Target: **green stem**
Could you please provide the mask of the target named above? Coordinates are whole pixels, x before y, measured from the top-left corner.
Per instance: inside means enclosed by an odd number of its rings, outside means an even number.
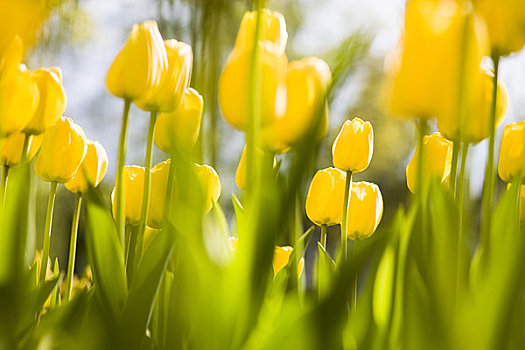
[[[143,194],[142,204],[140,225],[139,230],[137,236],[137,251],[138,257],[137,261],[139,260],[142,253],[143,242],[144,238],[144,233],[146,229],[147,223],[147,217],[149,206],[150,200],[151,178],[152,154],[153,148],[153,144],[154,128],[157,115],[157,111],[152,111],[150,114],[150,119],[148,131],[146,148],[145,165],[144,187]]]
[[[70,243],[69,254],[68,267],[66,281],[65,302],[69,301],[71,293],[73,281],[74,270],[75,266],[76,250],[80,212],[81,207],[82,203],[82,193],[78,192],[75,197],[75,205],[72,222],[71,229]]]
[[[424,251],[426,252],[427,244],[426,229],[427,231],[427,202],[426,200],[428,187],[423,174],[423,164],[425,160],[424,143],[424,137],[427,131],[427,124],[426,120],[420,120],[418,126],[418,142],[419,152],[418,156],[417,179],[417,193],[419,202],[419,206],[421,211],[421,239]]]
[[[327,247],[327,225],[323,224],[322,226],[321,224],[321,233],[320,240],[321,244],[324,248],[326,251]]]
[[[4,166],[2,170],[2,176],[0,186],[0,207],[3,208],[5,203],[5,199],[7,187],[7,183],[9,170],[9,166],[5,165]]]
[[[125,193],[119,184],[123,184],[124,168],[126,156],[127,128],[129,116],[129,112],[131,103],[131,99],[125,99],[119,143],[118,160],[116,178],[116,220],[118,236],[124,253],[125,247],[125,224],[124,207]]]
[[[353,280],[352,301],[352,308],[355,312],[357,306],[358,288],[358,273],[357,266],[356,268]],[[354,241],[353,248],[353,253],[355,256],[358,252],[359,248],[359,239],[355,239]]]
[[[130,241],[128,250],[129,250],[128,258],[126,268],[128,287],[130,287],[132,283],[134,273],[136,257],[137,247],[136,242],[137,244],[137,236],[138,234],[137,230],[138,226],[131,226],[130,231]]]
[[[130,224],[126,224],[125,227],[125,257],[126,267],[127,265],[129,256],[131,237],[132,231],[132,227]]]
[[[342,261],[346,261],[347,255],[347,239],[348,241],[347,232],[347,222],[348,208],[351,188],[352,186],[352,171],[346,171],[346,180],[344,196],[341,227],[341,253]]]
[[[45,281],[46,273],[48,265],[48,261],[50,246],[52,221],[57,187],[57,182],[51,182],[48,202],[46,216],[45,227],[43,241],[43,248],[41,264],[39,280],[41,284]]]
[[[460,146],[460,141],[454,139],[453,143],[453,147],[452,160],[450,176],[450,185],[451,193],[452,193],[454,197],[456,197],[456,193],[455,191],[456,187],[457,171],[458,162]]]
[[[457,200],[459,211],[459,230],[457,240],[457,260],[456,283],[456,294],[458,294],[460,284],[462,280],[461,275],[463,264],[461,250],[462,252],[463,243],[462,245],[464,234],[464,191],[466,163],[468,152],[469,144],[466,142],[462,142],[461,144],[462,152],[459,178]]]
[[[175,168],[174,163],[175,155],[173,152],[170,157],[169,175],[168,176],[167,187],[166,194],[167,192],[166,198],[164,214],[164,222],[169,222],[169,221],[171,217],[172,199],[173,187],[175,175]]]
[[[21,164],[23,164],[27,161],[28,157],[30,142],[31,144],[32,135],[26,134],[24,134],[24,141],[22,149],[21,158]]]
[[[481,244],[486,244],[490,230],[493,201],[493,194],[495,178],[494,169],[494,157],[496,120],[497,98],[497,86],[499,70],[499,65],[500,57],[496,55],[492,57],[494,65],[493,89],[491,110],[489,127],[490,131],[488,150],[488,157],[485,175],[485,185],[483,197],[483,215]]]

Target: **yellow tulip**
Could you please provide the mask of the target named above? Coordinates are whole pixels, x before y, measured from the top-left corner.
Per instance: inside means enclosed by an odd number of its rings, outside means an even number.
[[[221,193],[221,184],[220,179],[218,175],[214,169],[210,166],[206,165],[200,165],[196,164],[196,174],[202,186],[204,197],[205,195],[204,208],[206,214],[212,209],[213,203],[217,201]]]
[[[332,147],[333,163],[335,167],[343,171],[361,172],[367,168],[371,160],[373,152],[373,130],[372,126],[369,122],[365,122],[359,118],[355,118],[352,120],[347,120],[343,125],[340,132],[334,142]]]
[[[7,57],[0,68],[0,135],[5,136],[22,131],[32,118],[37,108],[40,96],[37,84],[24,64],[12,62],[8,62],[8,60],[17,60],[17,57]],[[18,55],[15,51],[14,56]]]
[[[375,231],[382,217],[383,209],[383,201],[380,189],[376,184],[365,182],[357,182],[352,184],[351,196],[349,200],[347,222],[347,234],[349,238],[353,240],[367,238],[371,236]]]
[[[137,166],[125,166],[123,172],[123,182],[124,184],[123,189],[125,197],[124,208],[125,224],[136,225],[140,223],[142,207],[144,184],[145,168]],[[116,218],[116,208],[115,187],[112,193],[112,209],[113,217]]]
[[[311,182],[306,201],[306,212],[310,220],[319,226],[324,225],[330,226],[340,224],[342,219],[342,212],[344,197],[346,174],[338,169],[334,168],[326,168],[317,172]]]
[[[67,102],[66,95],[62,82],[62,71],[57,67],[51,68],[42,68],[32,72],[32,78],[36,81],[40,94],[40,98],[37,109],[29,122],[25,127],[24,132],[28,134],[39,134],[48,128],[52,126],[55,122],[65,111]]]
[[[90,186],[97,187],[104,177],[107,170],[108,159],[106,151],[100,143],[96,141],[88,141],[86,154],[78,170],[72,179],[65,184],[65,187],[70,191],[74,193],[80,192],[84,193],[89,190]]]
[[[489,126],[491,115],[493,92],[493,81],[494,73],[484,68],[481,72],[481,83],[473,100],[465,108],[466,112],[462,121],[461,130],[461,136],[459,131],[460,123],[457,113],[450,115],[441,115],[438,119],[438,128],[441,134],[449,139],[456,140],[460,139],[472,143],[477,143],[490,136],[490,130]],[[502,82],[498,80],[496,119],[496,127],[501,124],[506,115],[508,104],[508,98],[507,91]]]
[[[501,0],[497,1],[491,0],[478,0],[474,2],[476,9],[484,18],[487,24],[493,54],[505,56],[513,52],[517,52],[521,50],[525,44],[525,14],[524,5],[521,0]]]
[[[174,111],[165,113],[160,113],[156,121],[154,132],[154,136],[155,144],[163,151],[170,154],[175,148],[180,151],[187,152],[195,145],[199,134],[201,123],[203,108],[203,98],[196,90],[189,88],[184,93],[182,101]]]
[[[111,65],[106,77],[106,85],[110,93],[118,97],[135,100],[140,98],[153,89],[158,88],[168,68],[168,63],[166,49],[157,25],[156,21],[146,21],[139,24],[134,24],[131,32],[125,44],[120,51]]]
[[[326,96],[331,80],[331,74],[330,69],[326,62],[316,57],[309,57],[298,61],[290,62],[288,65],[286,82],[287,96],[286,112],[282,118],[278,118],[275,122],[267,127],[268,130],[263,130],[263,136],[265,132],[269,134],[267,138],[271,148],[281,151],[296,144],[304,139],[314,127],[316,131],[315,136],[319,140],[325,136],[328,130],[329,119],[328,116],[328,107],[326,101]]]
[[[245,190],[246,188],[246,179],[247,173],[246,169],[247,165],[246,152],[246,145],[245,145],[242,152],[236,172],[235,179],[235,181],[237,185],[241,190]],[[258,149],[257,150],[259,156],[263,156],[262,150]],[[277,163],[275,157],[273,159],[273,167],[275,167]]]
[[[433,133],[432,135],[423,137],[423,164],[421,167],[422,174],[421,175],[423,183],[427,182],[432,178],[437,178],[442,183],[448,184],[448,180],[451,169],[453,143],[442,136],[438,133]],[[407,186],[412,193],[417,193],[418,180],[419,148],[418,148],[407,166],[406,170]]]
[[[172,39],[164,41],[164,45],[167,53],[167,58],[168,66],[159,85],[154,87],[141,97],[135,101],[136,105],[143,110],[150,111],[171,112],[181,103],[185,91],[189,86],[191,74],[193,57],[191,47],[183,42]]]
[[[21,163],[23,154],[22,156],[24,142],[26,137],[30,137],[29,144],[28,152],[27,156],[26,161],[30,161],[35,155],[40,148],[43,139],[43,135],[27,135],[27,136],[23,133],[13,133],[8,137],[4,139],[0,147],[0,164],[12,168],[17,166]]]
[[[461,6],[457,1],[413,0],[408,2],[406,8],[404,29],[398,49],[389,56],[387,62],[387,99],[389,107],[394,114],[407,117],[430,118],[446,112],[456,111],[460,99],[470,98],[471,91],[477,86],[479,77],[478,68],[482,57],[488,50],[488,42],[486,28],[481,18]],[[461,78],[469,84],[464,84],[461,98],[459,89]]]
[[[156,164],[151,170],[151,178],[150,201],[148,212],[147,225],[153,228],[161,228],[164,218],[164,210],[166,201],[170,164],[170,158],[169,160]]]
[[[292,252],[293,252],[293,248],[289,246],[277,246],[274,251],[273,264],[273,270],[275,275],[284,267],[287,265]]]
[[[525,121],[514,122],[507,125],[504,129],[501,144],[498,168],[498,172],[501,179],[506,182],[512,182],[514,178],[521,175],[521,181],[525,181]]]
[[[256,68],[260,73],[260,106],[261,124],[266,125],[283,116],[286,108],[286,79],[287,59],[285,53],[285,48],[287,40],[287,35],[284,17],[280,13],[270,11],[265,9],[260,12],[262,14],[259,41],[257,47],[259,51],[259,64]],[[252,65],[257,12],[246,12],[242,20],[235,45],[227,61],[219,80],[218,92],[219,104],[224,117],[229,124],[236,128],[243,130],[247,128],[250,115]]]
[[[83,130],[69,118],[64,117],[60,117],[55,124],[44,132],[41,149],[36,161],[35,170],[38,176],[45,181],[64,183],[69,181],[75,174],[84,158],[87,149],[85,136]]]

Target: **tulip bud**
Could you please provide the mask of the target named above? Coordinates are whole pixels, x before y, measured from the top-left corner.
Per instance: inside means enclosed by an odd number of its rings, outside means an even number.
[[[330,226],[340,224],[342,219],[342,208],[343,208],[346,174],[338,169],[334,168],[326,168],[317,172],[311,182],[306,201],[306,212],[309,219],[317,225],[325,225]]]
[[[476,9],[484,18],[487,25],[490,38],[492,53],[501,56],[505,56],[513,52],[517,52],[521,50],[525,44],[525,12],[523,2],[519,0],[501,0],[497,1],[489,0],[478,0],[474,2]]]
[[[167,188],[170,169],[170,158],[169,160],[156,164],[151,170],[151,178],[150,201],[148,212],[147,224],[153,228],[161,228],[164,218],[164,211],[167,194]]]
[[[137,225],[140,223],[142,208],[143,193],[144,187],[145,168],[137,166],[125,166],[123,173],[123,189],[125,198],[124,209],[125,223],[132,225]],[[116,188],[113,189],[112,196],[112,209],[113,217],[116,218],[116,203],[115,192]],[[116,184],[117,188],[120,184]]]
[[[389,107],[394,114],[407,117],[430,118],[435,117],[444,111],[448,113],[457,112],[459,101],[468,98],[479,82],[478,68],[482,57],[488,49],[486,28],[481,18],[475,15],[456,1],[412,0],[407,3],[404,28],[398,50],[389,55],[386,63],[387,75],[387,99]],[[469,83],[459,84],[460,80]],[[463,90],[459,89],[462,84]]]
[[[262,125],[267,125],[284,114],[286,105],[286,77],[287,59],[285,53],[285,48],[287,40],[287,35],[284,17],[279,13],[266,10],[259,11],[262,14],[259,39],[257,47],[259,51],[259,63],[257,69],[260,73],[260,112]],[[238,129],[245,130],[248,126],[248,121],[251,114],[251,85],[253,52],[257,18],[257,12],[246,12],[242,20],[235,45],[227,61],[219,80],[218,92],[219,104],[224,117],[229,124]]]
[[[24,132],[28,134],[40,134],[46,129],[52,126],[55,122],[64,112],[66,108],[66,94],[62,82],[62,72],[57,66],[52,68],[42,68],[32,72],[32,77],[36,82],[40,94],[40,98],[37,109],[29,122],[25,127]]]
[[[106,85],[110,93],[115,96],[127,99],[139,99],[151,90],[159,87],[168,68],[167,54],[165,46],[157,25],[156,21],[146,21],[139,24],[134,24],[131,32],[125,44],[117,55],[110,67],[106,77]]]
[[[40,95],[36,83],[32,78],[25,65],[6,61],[12,58],[7,57],[3,65],[0,70],[0,135],[5,136],[22,131],[30,121],[37,108]]]
[[[293,251],[293,247],[287,246],[282,247],[280,246],[276,246],[274,252],[273,263],[273,267],[274,275],[275,275],[284,267],[288,264],[290,256]]]
[[[493,81],[494,73],[484,68],[481,73],[481,83],[472,101],[466,101],[467,105],[465,109],[466,111],[462,120],[460,121],[456,112],[451,115],[444,114],[438,117],[438,128],[441,134],[449,139],[456,140],[463,140],[472,143],[477,143],[490,136],[490,129],[489,125],[491,117],[492,102],[493,96]],[[502,82],[498,80],[497,90],[496,127],[501,124],[506,115],[508,103],[508,97],[506,89]],[[460,122],[461,124],[461,132],[460,129]]]
[[[74,193],[81,192],[79,193],[84,193],[88,191],[90,186],[97,187],[102,180],[106,173],[108,160],[106,152],[102,145],[96,141],[88,141],[86,154],[78,170],[72,179],[64,185],[70,191]]]
[[[448,184],[448,180],[451,169],[453,143],[442,136],[438,133],[433,133],[432,135],[423,137],[423,164],[421,167],[421,179],[423,183],[430,181],[431,178],[437,178],[442,183]],[[416,193],[418,185],[418,165],[420,156],[419,155],[420,149],[418,148],[407,166],[406,170],[407,186],[412,193]]]
[[[196,174],[202,186],[203,192],[205,198],[204,205],[205,213],[207,213],[212,209],[213,203],[217,201],[221,193],[221,186],[220,179],[218,175],[214,169],[210,166],[206,165],[200,165],[196,164]]]
[[[173,39],[164,41],[164,45],[167,53],[167,60],[168,66],[162,78],[162,82],[148,91],[148,92],[135,101],[136,105],[143,110],[150,111],[171,112],[181,103],[185,91],[189,86],[191,74],[193,57],[191,47],[184,43]]]
[[[315,136],[317,140],[321,140],[326,134],[328,130],[328,107],[326,101],[326,97],[331,80],[331,74],[330,69],[326,62],[316,57],[310,57],[301,60],[292,62],[288,64],[286,83],[287,95],[286,113],[274,123],[268,126],[263,132],[263,139],[265,132],[269,133],[266,143],[270,144],[270,148],[274,148],[278,151],[294,145],[303,140],[315,128]],[[271,146],[275,144],[283,146]]]
[[[345,171],[351,171],[354,173],[362,171],[366,169],[370,163],[373,152],[373,130],[372,126],[369,122],[365,122],[359,118],[355,118],[352,120],[347,120],[343,125],[340,132],[334,142],[332,147],[333,163],[336,168]]]
[[[246,179],[247,173],[246,166],[247,168],[246,149],[246,144],[242,152],[241,158],[240,158],[235,177],[235,181],[237,185],[241,190],[245,190],[246,188]],[[256,149],[256,151],[260,157],[264,156],[263,151],[259,149]],[[275,157],[273,157],[273,165],[274,169],[277,163]]]
[[[25,138],[28,137],[30,138],[28,152],[27,156],[26,161],[30,161],[35,155],[40,148],[43,139],[43,135],[27,135],[23,133],[14,133],[9,136],[3,140],[3,142],[0,147],[0,164],[12,168],[17,166],[21,163],[23,155],[22,155]]]
[[[383,209],[383,201],[380,189],[376,184],[365,182],[357,182],[352,184],[351,196],[349,200],[347,222],[347,234],[350,239],[354,240],[366,238],[370,237],[375,231],[382,217]]]
[[[203,109],[203,98],[196,90],[189,88],[184,93],[182,101],[174,111],[165,113],[160,113],[156,121],[154,132],[154,136],[155,144],[163,151],[167,153],[172,153],[174,148],[187,153],[196,143],[199,134]]]
[[[504,129],[501,144],[498,168],[498,172],[501,179],[506,182],[512,182],[515,177],[521,176],[522,182],[525,181],[525,121],[520,121],[520,122],[508,124]]]
[[[70,118],[60,117],[55,124],[44,132],[41,149],[36,161],[35,170],[38,176],[45,181],[52,182],[66,183],[74,176],[85,156],[87,147],[84,133],[80,126],[74,123]]]

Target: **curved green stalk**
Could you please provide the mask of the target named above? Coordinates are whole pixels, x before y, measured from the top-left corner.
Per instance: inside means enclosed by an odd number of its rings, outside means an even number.
[[[457,170],[458,162],[460,147],[460,141],[458,140],[453,140],[453,147],[452,160],[450,176],[450,189],[453,196],[456,197],[456,186]]]
[[[9,170],[9,166],[5,165],[4,164],[2,171],[2,176],[0,186],[0,207],[3,208],[5,203],[5,199],[7,187],[7,183]]]
[[[461,142],[461,153],[462,151],[460,170],[458,187],[457,200],[459,211],[459,230],[457,240],[457,260],[456,283],[456,291],[459,291],[460,284],[462,280],[461,275],[463,264],[461,251],[465,228],[464,227],[464,193],[465,175],[466,163],[468,152],[469,144],[466,142]]]
[[[51,232],[53,213],[57,187],[57,182],[51,182],[48,203],[47,208],[45,225],[43,241],[43,248],[41,260],[40,274],[39,279],[40,283],[43,283],[45,281],[46,273],[48,265],[48,261],[50,246]]]
[[[69,252],[68,267],[66,279],[66,283],[65,300],[66,302],[70,300],[75,264],[76,253],[76,249],[78,233],[78,228],[80,215],[80,211],[82,203],[82,193],[78,192],[75,196],[75,204],[72,222],[71,228],[70,245]]]
[[[346,180],[344,198],[342,215],[341,230],[341,251],[342,261],[345,261],[347,257],[347,222],[348,208],[351,188],[352,186],[352,171],[346,171]]]

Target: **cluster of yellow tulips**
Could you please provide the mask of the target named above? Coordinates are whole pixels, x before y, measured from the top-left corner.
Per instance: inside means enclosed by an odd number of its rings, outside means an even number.
[[[69,118],[62,116],[66,108],[66,94],[63,87],[61,70],[57,67],[28,70],[22,61],[24,51],[22,40],[16,35],[0,62],[0,115],[1,121],[0,162],[3,166],[3,173],[1,190],[2,206],[4,201],[8,178],[9,169],[30,162],[39,150],[35,165],[35,172],[43,180],[51,183],[43,241],[43,250],[41,259],[39,281],[44,281],[47,269],[52,227],[53,210],[57,186],[60,182],[71,192],[76,194],[76,202],[71,233],[70,250],[65,290],[66,300],[70,296],[74,271],[78,225],[83,193],[87,192],[90,186],[96,187],[105,175],[108,161],[106,153],[101,144],[87,139],[82,129]]]

